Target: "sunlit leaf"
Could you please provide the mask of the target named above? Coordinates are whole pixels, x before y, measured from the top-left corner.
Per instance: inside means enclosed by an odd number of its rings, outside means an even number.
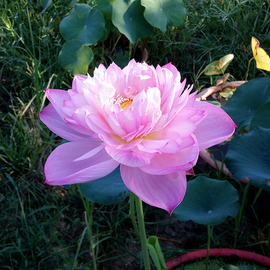
[[[148,23],[164,32],[166,31],[167,26],[178,26],[184,21],[186,14],[184,6],[182,0],[169,0],[171,1],[165,0],[141,0],[141,5],[145,7],[144,16]]]
[[[72,74],[86,74],[88,71],[88,67],[93,58],[93,53],[91,49],[83,44],[80,40],[71,40],[67,42],[66,42],[62,48],[59,55],[59,61],[63,68],[64,68]]]
[[[260,47],[259,48],[260,42],[254,37],[252,37],[251,45],[253,53],[253,55],[255,59],[257,68],[260,69],[267,70],[265,71],[270,71],[270,58],[268,54]]]
[[[192,180],[187,183],[187,189],[186,194],[182,202],[177,206],[173,212],[178,219],[183,221],[192,220],[200,224],[214,225],[222,223],[229,216],[235,217],[238,213],[239,209],[239,205],[237,201],[239,200],[238,192],[228,181],[224,181],[213,179],[208,178],[203,176],[199,176],[193,180]]]
[[[231,98],[233,95],[236,89],[231,87],[228,87],[224,89],[220,92],[219,91],[220,96],[221,96],[227,100]]]
[[[219,60],[218,61],[214,61],[208,65],[206,67],[203,71],[204,74],[207,75],[212,75],[223,74],[230,63],[233,60],[234,56],[233,54],[229,54],[223,57]]]
[[[101,12],[97,9],[92,9],[89,5],[83,4],[76,4],[70,12],[68,16],[63,19],[60,24],[60,32],[64,39],[67,41],[74,39],[78,39],[82,41],[86,45],[91,45],[95,43],[102,37],[105,25],[105,21]]]
[[[153,28],[146,20],[143,15],[144,9],[141,5],[139,0],[116,0],[113,5],[112,17],[112,21],[115,26],[119,29],[119,31],[127,37],[131,43],[135,43],[138,38],[145,38],[149,36],[153,33]]]

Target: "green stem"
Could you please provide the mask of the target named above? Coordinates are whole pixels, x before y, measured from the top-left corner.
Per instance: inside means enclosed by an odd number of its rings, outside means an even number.
[[[28,8],[26,8],[27,12],[28,20],[29,27],[31,40],[32,46],[32,55],[34,63],[34,79],[36,91],[37,101],[38,112],[40,109],[40,100],[41,102],[40,95],[40,91],[38,66],[37,59],[36,60],[35,45],[33,35],[32,26],[30,18],[30,16]]]
[[[148,251],[146,235],[145,228],[143,211],[142,202],[140,198],[135,195],[135,199],[137,214],[139,228],[140,238],[142,249],[144,264],[145,270],[151,270],[150,265],[149,255]]]
[[[90,245],[92,256],[92,258],[94,266],[94,270],[97,270],[96,259],[94,245],[94,243],[92,235],[93,235],[92,230],[92,215],[94,206],[94,202],[87,200],[90,205],[90,209],[88,218],[89,222],[88,220],[89,235],[90,241]]]
[[[133,47],[131,42],[129,42],[129,52],[128,56],[129,62],[131,59],[132,51],[132,47]],[[136,47],[133,48],[135,48],[134,52],[136,49]],[[136,43],[137,45],[137,42]],[[133,56],[133,58],[134,58],[134,57]]]
[[[255,204],[263,189],[261,188],[260,188],[257,193],[252,204],[253,207],[254,205]]]
[[[270,253],[270,241],[268,241],[268,250]],[[268,239],[270,239],[270,226],[269,228]]]
[[[135,204],[135,195],[132,193],[130,193],[130,215],[132,222],[134,230],[140,242],[141,242],[140,237],[140,236],[136,220],[135,213],[134,202]]]
[[[207,248],[206,263],[206,270],[210,269],[209,268],[209,252],[210,248],[211,236],[211,232],[210,225],[207,225],[207,235],[208,233]]]
[[[89,239],[90,243],[90,252],[92,256],[93,265],[93,269],[96,270],[97,270],[96,259],[94,245],[94,243],[92,235],[92,216],[93,212],[94,202],[90,201],[86,198],[84,198],[80,190],[78,186],[78,189],[85,209],[86,215],[86,223],[88,230]]]
[[[234,248],[236,247],[238,232],[238,231],[240,224],[243,213],[244,208],[246,201],[249,188],[251,184],[251,181],[249,181],[246,186],[244,190],[244,192],[240,208],[238,216],[235,218],[236,224],[236,229],[234,243]]]
[[[249,60],[248,64],[246,76],[245,81],[247,81],[249,69],[251,61],[255,58],[253,57]]]
[[[112,55],[115,50],[115,55],[116,53],[116,46],[122,35],[120,34],[113,46],[113,47],[109,55],[109,56],[113,56]]]

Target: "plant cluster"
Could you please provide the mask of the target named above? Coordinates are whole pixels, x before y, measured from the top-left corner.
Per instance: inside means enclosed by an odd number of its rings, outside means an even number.
[[[164,211],[144,204],[146,232],[159,237],[150,237],[147,243],[151,256],[151,262],[159,269],[165,269],[161,248],[166,261],[181,253],[196,248],[219,247],[241,248],[269,256],[270,223],[268,202],[269,198],[269,138],[270,84],[268,71],[269,66],[270,4],[262,0],[186,1],[114,0],[77,1],[57,0],[51,1],[43,0],[39,7],[33,0],[16,0],[11,3],[4,1],[0,5],[0,59],[1,63],[0,76],[0,197],[1,206],[0,265],[6,269],[103,269],[114,264],[116,269],[140,268],[141,253],[136,234],[142,228],[136,228],[137,217],[134,210],[140,207],[133,196],[124,184],[118,169],[104,178],[77,186],[54,187],[44,184],[44,164],[53,149],[66,142],[46,128],[39,119],[39,113],[48,103],[45,93],[46,88],[55,89],[71,89],[72,76],[77,73],[93,75],[94,69],[101,63],[107,68],[113,62],[123,68],[133,57],[138,61],[145,60],[149,65],[162,66],[171,62],[180,71],[182,79],[187,78],[188,84],[193,84],[193,90],[203,90],[197,95],[204,99],[213,85],[223,91],[213,103],[223,107],[224,96],[228,101],[224,109],[237,125],[236,133],[227,144],[229,148],[225,158],[212,159],[217,151],[211,151],[200,155],[216,168],[208,167],[200,159],[194,170],[197,176],[188,176],[186,197],[169,218]],[[239,80],[249,80],[236,89],[224,87],[234,85]],[[187,231],[193,244],[183,245],[187,237]],[[181,235],[181,244],[175,235]],[[253,55],[256,61],[249,62]],[[203,235],[201,243],[198,235]],[[173,242],[174,250],[169,248]]]

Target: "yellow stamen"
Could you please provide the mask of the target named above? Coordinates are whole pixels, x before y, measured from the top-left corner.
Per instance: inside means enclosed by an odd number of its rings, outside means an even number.
[[[123,97],[122,94],[118,95],[116,100],[113,102],[119,104],[121,108],[121,110],[124,110],[128,108],[133,102],[133,100],[134,96],[129,96],[131,97],[125,98]]]
[[[120,103],[121,109],[124,110],[130,106],[132,104],[133,100],[131,99],[127,99],[129,100],[124,100],[124,101]]]

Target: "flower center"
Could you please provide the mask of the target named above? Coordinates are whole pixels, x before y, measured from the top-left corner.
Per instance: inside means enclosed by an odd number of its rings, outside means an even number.
[[[122,110],[124,110],[130,106],[132,104],[133,100],[132,99],[129,99],[125,100],[121,103],[120,104]]]
[[[133,100],[134,96],[130,96],[129,98],[124,98],[121,93],[118,97],[117,95],[117,98],[115,102],[116,103],[120,105],[122,111],[123,110],[124,110],[128,108],[133,102]]]

